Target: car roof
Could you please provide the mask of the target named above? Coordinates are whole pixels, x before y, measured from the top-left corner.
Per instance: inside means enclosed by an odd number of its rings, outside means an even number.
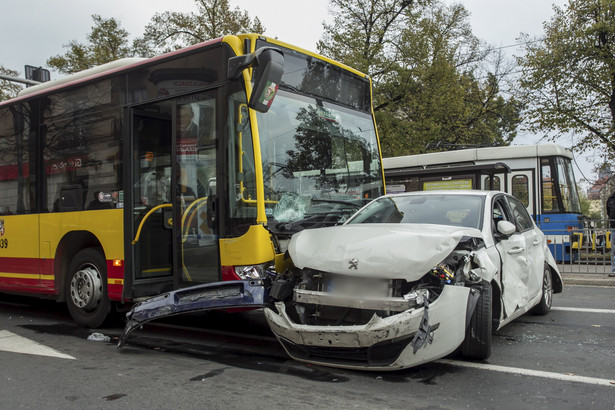
[[[484,190],[473,190],[469,189],[467,190],[439,190],[423,191],[403,192],[405,193],[388,194],[385,196],[394,197],[412,196],[423,195],[449,195],[451,196],[462,195],[484,196],[483,197],[491,196],[491,197],[497,194],[506,194],[505,192],[492,190],[488,191]]]

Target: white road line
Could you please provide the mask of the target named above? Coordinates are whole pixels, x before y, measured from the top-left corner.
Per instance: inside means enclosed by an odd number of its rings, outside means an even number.
[[[558,311],[580,312],[583,313],[596,313],[611,314],[615,314],[615,309],[598,309],[584,308],[562,307],[552,307],[551,310]]]
[[[0,330],[0,351],[4,351],[18,353],[35,355],[52,357],[75,360],[75,357],[65,354],[48,347],[26,338],[5,330]]]
[[[440,359],[435,362],[454,366],[486,370],[487,370],[520,375],[546,378],[550,379],[581,383],[594,385],[607,386],[615,388],[615,379],[613,380],[604,379],[568,374],[550,372],[520,368],[495,365],[471,362],[467,362],[447,359]]]

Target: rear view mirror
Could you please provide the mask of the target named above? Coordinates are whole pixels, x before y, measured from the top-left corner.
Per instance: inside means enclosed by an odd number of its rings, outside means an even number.
[[[513,234],[516,230],[516,226],[512,223],[511,222],[502,220],[498,222],[497,227],[498,232],[503,235],[507,237]]]
[[[257,50],[249,55],[239,56],[229,59],[228,74],[229,78],[238,78],[242,71],[247,68],[255,67],[254,74],[254,83],[252,92],[248,104],[250,108],[263,113],[267,112],[272,103],[281,80],[284,69],[284,58],[281,51],[271,47],[266,47]]]

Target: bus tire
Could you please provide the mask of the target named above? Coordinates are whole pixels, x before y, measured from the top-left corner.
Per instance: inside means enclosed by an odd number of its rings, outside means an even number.
[[[548,314],[551,308],[553,300],[553,283],[551,271],[548,265],[546,263],[544,267],[542,290],[542,295],[539,303],[532,309],[532,313],[539,315],[544,315]]]
[[[464,357],[471,359],[486,359],[491,356],[492,334],[492,288],[490,284],[486,283],[480,289],[481,293],[473,313],[469,324],[466,330],[466,335],[461,347],[461,352]]]
[[[77,253],[70,263],[64,289],[69,311],[74,321],[80,326],[94,328],[101,326],[109,314],[111,305],[107,294],[106,262],[101,252],[94,248],[86,248]]]

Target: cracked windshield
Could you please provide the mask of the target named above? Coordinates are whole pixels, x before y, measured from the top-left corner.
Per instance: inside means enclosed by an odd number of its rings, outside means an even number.
[[[287,231],[291,233],[307,228],[335,225],[343,222],[364,204],[380,194],[382,183],[375,129],[371,116],[367,113],[350,109],[311,97],[291,93],[281,89],[269,113],[257,116],[261,143],[266,209],[270,228],[280,232]]]

